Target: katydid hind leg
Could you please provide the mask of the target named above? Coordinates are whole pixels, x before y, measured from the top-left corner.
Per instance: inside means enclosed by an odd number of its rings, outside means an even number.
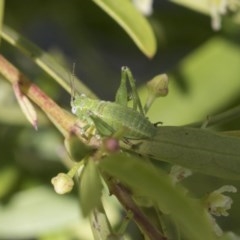
[[[127,77],[128,78],[132,93],[133,107],[133,109],[139,109],[140,112],[143,116],[144,114],[143,107],[138,93],[137,90],[134,78],[129,68],[127,67],[123,67],[122,70],[123,71],[126,73]]]
[[[120,85],[116,93],[115,100],[115,102],[123,106],[127,106],[128,102],[128,98],[127,83],[127,77],[126,72],[122,67],[121,74],[121,78]]]
[[[128,79],[129,83],[131,89],[131,95],[133,103],[133,109],[137,110],[138,108],[140,112],[140,113],[144,115],[143,107],[140,100],[135,83],[135,81],[131,72],[129,68],[127,67],[122,67],[121,72],[121,80],[120,85],[117,91],[115,99],[116,102],[123,106],[127,106],[128,102],[128,98],[129,96],[127,88],[127,81]]]

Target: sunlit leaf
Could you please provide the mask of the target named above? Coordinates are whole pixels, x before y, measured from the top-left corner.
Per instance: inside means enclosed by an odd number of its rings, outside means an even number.
[[[51,190],[44,187],[40,187],[27,190],[14,195],[14,196],[6,206],[0,205],[1,212],[0,217],[0,239],[29,239],[49,232],[54,231],[72,226],[78,223],[81,218],[81,234],[84,235],[89,229],[86,221],[84,220],[79,212],[77,201],[71,197],[67,196],[60,196]]]
[[[184,58],[178,66],[175,74],[173,75],[169,74],[169,93],[167,97],[155,101],[149,112],[150,119],[154,122],[162,121],[166,125],[176,125],[187,124],[199,120],[205,121],[206,117],[215,113],[224,106],[226,106],[239,96],[240,83],[239,78],[240,70],[239,66],[240,62],[240,47],[230,41],[216,37],[208,41],[196,50]]]
[[[2,30],[2,25],[4,13],[4,3],[5,1],[4,0],[0,0],[0,33]]]
[[[18,167],[10,166],[11,165],[4,167],[1,166],[0,173],[0,183],[1,181],[0,190],[0,199],[1,199],[9,194],[17,184],[19,180],[20,174],[19,169],[16,168]]]
[[[129,0],[92,0],[100,7],[118,23],[128,34],[139,48],[146,56],[151,57],[155,54],[156,50],[156,40],[153,32],[151,27],[148,22],[134,6]]]

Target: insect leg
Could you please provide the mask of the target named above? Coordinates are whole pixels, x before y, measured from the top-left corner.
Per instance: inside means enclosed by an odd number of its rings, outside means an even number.
[[[129,68],[127,67],[122,67],[122,71],[127,77],[131,88],[132,94],[133,105],[133,109],[137,109],[138,107],[138,109],[143,116],[144,114],[144,112],[142,104],[139,96],[137,90],[135,83],[134,77],[133,76]]]
[[[120,85],[118,89],[115,97],[115,101],[118,103],[123,106],[127,106],[128,100],[127,79],[128,80],[131,88],[131,95],[133,102],[133,109],[137,110],[138,108],[141,114],[142,112],[143,116],[144,114],[143,108],[139,97],[133,76],[129,68],[127,67],[122,67],[121,72],[121,80]]]
[[[114,132],[114,130],[110,125],[100,118],[95,114],[93,112],[89,111],[89,116],[94,123],[99,134],[105,136],[109,136],[113,134]]]
[[[123,106],[127,106],[128,100],[127,81],[126,83],[127,79],[127,76],[125,72],[122,67],[121,74],[121,78],[120,85],[116,93],[115,100],[115,102]]]
[[[112,136],[117,139],[121,139],[126,133],[127,129],[126,130],[123,126],[121,129],[116,130],[103,120],[97,116],[97,115],[90,111],[89,114],[89,116],[94,123],[97,130],[100,135],[105,136]]]

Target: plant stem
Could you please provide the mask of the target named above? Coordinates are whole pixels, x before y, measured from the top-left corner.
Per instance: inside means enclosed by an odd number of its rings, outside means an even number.
[[[0,34],[5,41],[17,48],[24,54],[32,59],[36,64],[56,81],[67,91],[71,94],[71,90],[69,86],[69,82],[68,75],[65,69],[60,65],[47,53],[43,51],[37,46],[28,40],[26,39],[17,32],[9,27],[5,25],[4,25]],[[96,95],[88,88],[78,79],[78,81],[75,81],[75,86],[78,92],[84,93],[88,96],[93,97],[91,98],[96,98]]]
[[[65,137],[71,132],[78,133],[78,128],[76,125],[76,117],[68,113],[61,108],[50,98],[36,85],[28,80],[29,79],[16,68],[1,55],[0,56],[0,73],[13,85],[18,83],[22,92],[27,96],[43,110],[54,124],[61,132]]]
[[[149,239],[154,240],[167,240],[157,228],[153,225],[142,211],[136,204],[132,199],[129,192],[123,185],[119,184],[112,180],[108,180],[107,182],[110,190],[112,194],[114,194],[120,202],[124,207],[127,210],[132,212],[134,220],[140,228]]]
[[[221,113],[211,116],[209,116],[206,120],[206,127],[208,127],[212,126],[216,124],[223,123],[240,117],[240,105],[237,106],[232,108]],[[198,127],[202,126],[203,122],[201,121],[199,122],[191,123],[184,126],[193,127]]]

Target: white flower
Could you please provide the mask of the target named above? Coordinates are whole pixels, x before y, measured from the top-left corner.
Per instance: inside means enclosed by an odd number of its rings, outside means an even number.
[[[217,31],[218,30],[221,28],[221,17],[226,14],[228,10],[233,11],[238,11],[240,7],[240,0],[208,0],[209,2],[210,9],[210,13],[212,20],[211,22],[213,30]]]
[[[237,189],[233,186],[230,185],[226,185],[210,193],[206,201],[209,212],[213,215],[218,216],[227,216],[229,215],[227,211],[230,209],[233,202],[233,201],[230,197],[223,194],[221,193],[228,192],[237,192]]]
[[[218,30],[221,28],[221,15],[222,15],[226,14],[227,10],[228,2],[228,0],[210,0],[210,13],[212,20],[211,22],[213,30],[217,31]]]
[[[147,16],[151,15],[153,11],[152,7],[153,3],[153,0],[132,0],[133,2],[133,3],[138,10],[143,14]]]

